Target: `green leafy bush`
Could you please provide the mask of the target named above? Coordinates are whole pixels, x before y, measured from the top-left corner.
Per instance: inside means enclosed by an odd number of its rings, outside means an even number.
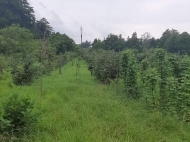
[[[31,62],[26,62],[28,63],[25,63],[22,69],[18,68],[19,67],[14,67],[12,71],[11,72],[13,80],[13,83],[16,85],[26,85],[31,83],[33,78],[35,74],[35,70],[36,70],[34,66],[33,66]]]
[[[129,98],[138,99],[140,98],[139,90],[137,82],[137,71],[138,73],[137,66],[137,61],[134,53],[133,50],[128,49],[128,50],[125,51],[122,56],[122,64],[121,62],[122,70],[122,77],[124,81],[125,89],[126,93]]]
[[[3,105],[3,112],[1,117],[0,115],[0,134],[11,134],[20,135],[30,127],[32,123],[33,124],[36,123],[38,119],[38,113],[33,113],[32,111],[34,107],[34,104],[27,98],[19,98],[19,95],[17,94],[13,94]]]
[[[103,83],[110,83],[110,80],[113,80],[118,76],[119,72],[118,67],[119,69],[119,53],[113,52],[115,51],[98,50],[96,51],[95,49],[95,51],[87,53],[85,54],[87,55],[83,55],[84,59],[86,60],[88,64],[88,68],[91,72],[91,75],[93,71],[93,74],[97,79]]]

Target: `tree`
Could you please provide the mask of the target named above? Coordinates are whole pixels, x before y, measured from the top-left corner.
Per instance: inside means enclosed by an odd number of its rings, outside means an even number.
[[[81,47],[84,48],[90,48],[91,44],[90,42],[86,40],[86,41],[82,43]]]
[[[4,28],[9,26],[13,24],[18,24],[22,27],[28,28],[28,29],[32,30],[34,28],[35,20],[34,11],[32,7],[31,8],[27,0],[1,0],[0,3],[0,28]]]
[[[121,34],[118,36],[113,34],[109,34],[108,36],[104,41],[105,45],[103,49],[108,50],[115,50],[113,51],[118,52],[124,49],[125,45],[125,39],[121,37],[123,36]]]
[[[167,29],[162,35],[162,36],[159,41],[159,45],[158,43],[159,47],[163,48],[164,46],[164,45],[168,39],[171,35],[178,35],[179,33],[177,30],[173,29],[171,30]]]
[[[50,36],[52,33],[53,35],[54,30],[53,29],[50,25],[50,24],[46,18],[42,18],[42,19],[36,22],[35,27],[36,28],[35,31],[36,29],[35,33],[37,38],[42,39],[45,37],[46,38]]]
[[[133,48],[139,50],[137,51],[141,51],[140,45],[140,41],[137,36],[137,33],[135,32],[133,33],[131,38],[128,38],[127,43],[126,41],[126,46],[129,48]]]
[[[141,44],[142,48],[151,48],[156,47],[156,39],[153,37],[152,36],[149,32],[145,32],[142,36],[141,34]]]
[[[163,34],[161,38],[160,37],[159,46],[160,46],[170,52],[175,53],[185,54],[186,53],[190,55],[190,36],[187,32],[183,32],[181,35],[177,30],[171,29],[173,30],[166,30]]]
[[[63,54],[67,51],[73,51],[75,48],[75,44],[73,40],[74,39],[69,38],[66,34],[54,33],[49,37],[49,43],[50,43],[52,47],[56,49],[56,53],[58,56],[61,52]]]
[[[94,39],[93,43],[92,44],[92,48],[95,49],[105,49],[105,42],[100,40],[101,39],[96,39],[98,38]]]
[[[190,35],[186,32],[182,32],[184,33],[180,34],[177,40],[177,51],[184,54],[187,53],[189,56],[190,54]]]
[[[33,35],[30,30],[26,29],[27,28],[22,28],[18,25],[13,25],[7,28],[1,29],[0,30],[0,53],[2,53],[6,55],[13,55],[19,54],[20,57],[26,57],[27,55],[32,53],[38,48],[39,42],[33,39]]]

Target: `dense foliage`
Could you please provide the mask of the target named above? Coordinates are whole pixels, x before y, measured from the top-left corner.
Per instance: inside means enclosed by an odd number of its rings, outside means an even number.
[[[34,76],[38,71],[34,66],[32,62],[28,61],[30,62],[25,63],[23,66],[23,68],[18,68],[16,65],[11,72],[13,80],[13,83],[16,85],[26,85],[31,83],[33,78],[34,78]]]
[[[28,131],[26,130],[30,128],[30,126],[38,121],[38,113],[36,113],[32,112],[34,107],[34,104],[27,98],[20,98],[18,94],[13,94],[3,105],[3,113],[1,117],[0,115],[0,134],[17,135],[21,135],[22,133]]]
[[[109,83],[110,81],[111,80],[117,78],[119,73],[118,71],[119,65],[119,54],[113,51],[97,50],[98,51],[89,50],[91,51],[84,52],[83,55],[86,60],[88,63],[88,67],[91,72],[91,74],[94,74],[98,80],[102,82],[103,83]]]
[[[97,39],[98,38],[94,39],[94,40],[92,44],[92,48],[95,49],[113,50],[117,52],[128,49],[135,49],[139,51],[137,52],[142,52],[147,49],[151,49],[159,47],[160,48],[162,48],[168,51],[168,52],[175,53],[186,54],[190,55],[190,37],[189,33],[185,32],[181,33],[181,34],[176,30],[172,29],[172,30],[167,29],[162,35],[160,39],[156,39],[153,37],[152,37],[150,33],[146,32],[139,38],[138,37],[136,32],[133,33],[132,36],[127,38],[128,39],[123,38],[121,34],[119,35],[109,34],[108,37],[103,40]]]
[[[147,50],[142,53],[137,53],[137,51],[129,49],[120,53],[112,51],[100,50],[92,50],[94,49],[87,50],[83,50],[83,55],[88,64],[88,68],[97,79],[104,83],[110,83],[110,81],[120,77],[123,81],[125,87],[124,89],[125,93],[128,98],[139,99],[146,103],[149,109],[157,112],[157,111],[168,114],[172,115],[185,122],[190,122],[190,108],[189,101],[190,103],[189,80],[190,58],[186,55],[171,54],[163,49],[159,48],[157,49],[153,49]],[[120,65],[120,61],[121,63],[121,68]]]
[[[33,29],[35,24],[35,20],[34,11],[32,7],[29,4],[27,0],[1,0],[0,3],[0,28],[5,28],[12,25],[13,24],[18,24],[23,27],[30,29]]]
[[[130,98],[137,99],[141,96],[139,96],[137,80],[137,61],[136,61],[134,53],[130,50],[128,50],[124,52],[122,56],[122,77],[124,81],[125,89],[125,91],[127,95]]]
[[[41,18],[38,22],[35,18],[33,9],[26,0],[0,0],[0,81],[6,79],[4,72],[12,75],[12,80],[8,83],[12,88],[12,82],[16,85],[30,85],[35,78],[41,77],[40,88],[42,93],[42,80],[43,74],[50,75],[54,69],[59,69],[59,73],[62,74],[62,68],[68,61],[72,61],[72,65],[74,65],[74,59],[79,58],[76,60],[76,75],[80,76],[80,63],[81,55],[86,61],[89,69],[99,82],[106,84],[112,83],[112,80],[116,80],[119,86],[128,98],[138,100],[144,102],[149,110],[158,114],[168,114],[184,122],[190,122],[190,56],[190,35],[186,32],[180,33],[174,29],[165,31],[159,39],[152,37],[150,33],[146,32],[139,39],[136,32],[126,39],[119,35],[110,34],[103,40],[95,38],[93,42],[85,41],[80,45],[81,49],[75,44],[74,40],[65,34],[55,33],[49,22],[46,18]],[[33,105],[29,99],[21,98],[17,95],[13,95],[3,105],[3,111],[0,117],[0,136],[5,134],[12,135],[12,133],[19,134],[23,133],[31,124],[37,122],[37,115],[32,113]]]

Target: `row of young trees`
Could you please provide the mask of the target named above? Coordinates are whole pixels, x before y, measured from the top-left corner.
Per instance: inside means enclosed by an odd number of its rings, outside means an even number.
[[[64,54],[67,52],[74,51],[78,48],[77,47],[73,40],[66,35],[65,34],[55,33],[50,36],[47,39],[46,37],[42,40],[38,40],[34,39],[34,36],[31,31],[25,28],[22,28],[18,25],[13,25],[11,26],[6,28],[0,29],[0,55],[1,53],[0,64],[1,72],[3,72],[4,66],[9,66],[9,69],[12,69],[12,72],[16,78],[16,80],[21,80],[17,82],[14,83],[18,84],[22,84],[21,83],[17,83],[22,81],[24,84],[31,81],[24,79],[27,76],[32,76],[33,69],[37,70],[38,69],[32,65],[34,64],[38,64],[39,62],[43,62],[43,72],[46,73],[50,73],[55,66],[58,66],[57,63],[60,60],[64,60]],[[21,77],[21,73],[24,77]],[[23,66],[23,68],[19,67]],[[31,73],[30,75],[27,73]],[[6,65],[2,65],[5,64],[6,62]],[[28,70],[31,69],[30,71]]]
[[[13,86],[12,82],[16,85],[30,85],[34,79],[40,78],[40,88],[41,96],[43,93],[43,87],[42,78],[43,74],[50,75],[54,69],[59,69],[59,73],[61,73],[61,68],[69,61],[76,57],[76,54],[72,52],[74,51],[78,53],[79,49],[72,39],[65,34],[55,33],[46,18],[42,18],[40,21],[36,21],[33,8],[29,4],[26,0],[0,0],[0,81],[8,79],[7,78],[8,73],[12,75],[12,80],[9,84],[11,88]],[[0,141],[14,141],[12,137],[18,137],[20,142],[20,137],[28,132],[32,124],[36,123],[38,121],[40,113],[38,112],[33,112],[34,105],[28,97],[24,98],[18,94],[13,94],[9,99],[1,100],[2,105],[0,105]],[[15,142],[17,139],[15,138]]]
[[[37,21],[35,17],[33,7],[30,6],[27,0],[1,0],[0,3],[0,57],[0,63],[1,74],[5,68],[10,70],[13,76],[13,80],[15,84],[19,85],[24,84],[29,84],[34,76],[38,75],[40,71],[47,74],[50,74],[52,70],[55,66],[60,66],[60,60],[64,60],[64,55],[66,52],[73,51],[77,48],[73,40],[65,34],[55,33],[49,22],[48,22],[46,18],[42,18],[41,20]],[[40,68],[36,67],[41,63]]]
[[[190,75],[189,73],[190,65],[190,60],[189,56],[185,55],[171,54],[167,53],[164,49],[155,49],[144,53],[144,57],[138,60],[138,56],[134,56],[134,58],[129,62],[138,62],[135,64],[138,68],[132,70],[137,73],[138,76],[134,79],[138,82],[133,84],[139,86],[138,89],[140,91],[139,96],[145,99],[145,101],[149,107],[153,109],[164,113],[168,113],[180,119],[185,122],[190,122],[190,94],[189,87],[190,83],[189,79]],[[125,63],[125,60],[121,61]]]
[[[189,122],[190,120],[190,59],[188,55],[184,55],[174,54],[169,53],[165,50],[160,48],[146,50],[142,53],[138,53],[137,50],[129,49],[122,52],[116,52],[108,50],[94,50],[92,49],[83,51],[83,57],[87,62],[92,73],[97,79],[103,83],[110,83],[111,80],[114,80],[119,78],[123,80],[124,88],[125,93],[128,98],[138,100],[142,100],[147,105],[150,110],[161,112],[165,114],[169,114],[185,122]]]

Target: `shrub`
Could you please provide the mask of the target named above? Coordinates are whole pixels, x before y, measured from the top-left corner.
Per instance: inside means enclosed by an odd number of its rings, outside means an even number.
[[[113,51],[98,50],[91,53],[89,51],[89,54],[86,53],[83,58],[87,61],[88,65],[88,69],[91,71],[91,75],[93,72],[93,74],[97,79],[103,83],[110,83],[110,81],[116,79],[119,73],[118,69],[119,67],[119,54]]]
[[[127,51],[123,52],[122,59],[122,64],[121,62],[122,70],[122,77],[124,81],[125,90],[127,95],[129,98],[138,99],[140,98],[139,90],[137,82],[137,71],[138,73],[137,66],[137,62],[136,57],[133,51],[134,50],[125,50]]]
[[[1,117],[0,115],[0,133],[3,134],[11,134],[20,135],[32,125],[30,124],[36,123],[39,115],[37,114],[39,113],[33,113],[32,111],[34,106],[28,98],[19,98],[19,95],[17,94],[13,94],[3,105],[3,112]]]
[[[16,85],[26,85],[31,83],[33,78],[35,74],[35,70],[36,70],[34,66],[33,66],[31,62],[28,62],[24,64],[23,69],[17,68],[19,67],[14,67],[12,71],[11,72],[13,80],[13,83]]]

